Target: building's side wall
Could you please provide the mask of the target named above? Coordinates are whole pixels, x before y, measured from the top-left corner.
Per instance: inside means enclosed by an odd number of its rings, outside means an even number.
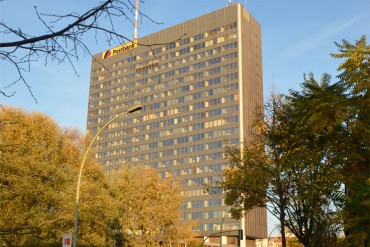
[[[243,84],[240,86],[244,87],[241,89],[243,102],[241,109],[243,110],[243,136],[246,138],[247,144],[250,140],[250,136],[251,126],[253,123],[255,115],[257,109],[263,107],[263,93],[262,70],[262,49],[260,24],[243,8],[240,8],[240,19],[241,23],[240,28],[241,33],[240,38],[241,54],[240,58],[243,60],[241,69]]]
[[[243,8],[239,4],[239,19],[240,23],[239,28],[239,43],[241,55],[239,59],[243,62],[240,63],[240,77],[243,82],[240,86],[240,102],[242,106],[240,108],[242,117],[241,122],[241,141],[245,140],[244,145],[248,145],[251,139],[251,129],[257,110],[263,106],[263,90],[262,67],[262,52],[261,31],[260,26],[256,20]],[[260,238],[263,238],[267,236],[267,211],[263,208],[259,208],[251,211],[245,216],[245,236],[250,237],[256,236]]]

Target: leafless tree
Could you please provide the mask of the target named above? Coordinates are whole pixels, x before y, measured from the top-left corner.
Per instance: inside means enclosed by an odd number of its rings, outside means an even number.
[[[63,63],[69,63],[77,75],[77,71],[74,65],[81,55],[92,55],[86,43],[86,36],[92,33],[97,41],[99,35],[104,35],[106,41],[109,45],[120,44],[131,41],[131,39],[117,32],[118,25],[122,25],[123,18],[130,25],[134,25],[135,11],[135,0],[103,0],[105,1],[81,14],[73,12],[61,15],[57,14],[45,14],[39,12],[37,6],[34,7],[35,14],[39,21],[40,27],[47,31],[42,35],[36,36],[25,32],[20,28],[15,28],[0,20],[0,57],[1,63],[11,65],[17,72],[14,80],[6,82],[1,82],[0,95],[7,97],[13,96],[15,92],[11,89],[15,84],[22,83],[26,86],[31,96],[37,101],[32,92],[30,85],[25,78],[25,73],[30,72],[32,63],[42,61],[44,62],[45,66],[50,62]],[[141,19],[145,18],[154,23],[159,24],[143,13],[139,11],[139,15]],[[156,44],[138,44],[141,45],[152,46]]]

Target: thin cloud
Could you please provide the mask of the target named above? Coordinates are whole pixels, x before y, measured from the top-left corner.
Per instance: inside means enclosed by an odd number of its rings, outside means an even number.
[[[345,21],[339,22],[331,23],[323,28],[319,31],[305,38],[294,45],[278,54],[275,59],[275,62],[280,61],[291,58],[296,57],[302,54],[307,53],[314,48],[324,43],[330,43],[334,40],[330,38],[337,34],[342,32],[352,26],[363,18],[363,16],[358,16]]]

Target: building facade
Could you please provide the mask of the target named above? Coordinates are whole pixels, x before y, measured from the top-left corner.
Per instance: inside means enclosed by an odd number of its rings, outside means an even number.
[[[222,192],[217,182],[221,179],[222,170],[228,166],[228,161],[222,157],[225,145],[239,145],[248,138],[256,107],[261,107],[263,103],[261,36],[260,26],[254,18],[239,4],[233,4],[224,8],[138,39],[137,43],[128,43],[95,55],[92,62],[87,125],[87,132],[93,135],[108,121],[118,114],[138,104],[142,105],[143,109],[116,121],[109,126],[98,139],[95,147],[97,160],[103,164],[107,172],[122,165],[147,164],[157,169],[161,177],[177,176],[181,179],[183,186],[182,193],[186,198],[182,208],[182,219],[187,220],[195,220],[199,222],[199,236],[206,236],[222,230],[227,235],[235,235],[238,229],[243,229],[244,239],[265,238],[267,233],[267,218],[265,209],[257,209],[251,212],[240,222],[232,219],[227,216],[228,207],[223,204]],[[209,190],[205,191],[205,184],[209,185]]]

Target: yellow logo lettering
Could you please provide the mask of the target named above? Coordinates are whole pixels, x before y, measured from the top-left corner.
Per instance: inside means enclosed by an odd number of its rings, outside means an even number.
[[[133,49],[137,47],[137,43],[135,42],[132,42],[125,44],[114,48],[109,50],[102,53],[102,59],[105,59],[119,54]]]

